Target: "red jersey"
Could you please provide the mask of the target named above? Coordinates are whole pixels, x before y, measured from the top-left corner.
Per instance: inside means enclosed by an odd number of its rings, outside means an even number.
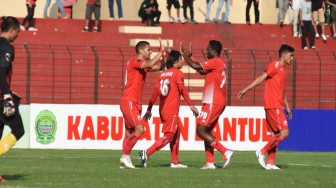
[[[142,96],[143,88],[145,82],[146,76],[146,72],[150,71],[148,70],[150,69],[142,69],[142,67],[145,61],[143,60],[138,59],[134,57],[127,62],[127,66],[125,76],[125,86],[121,100],[126,100],[131,101],[138,104],[141,104],[141,100]]]
[[[159,110],[161,114],[178,114],[179,112],[180,102],[180,98],[181,94],[179,90],[178,84],[184,84],[184,77],[182,71],[174,67],[172,67],[162,72],[158,78],[157,82],[156,87],[159,87],[160,91],[160,101]]]
[[[200,63],[206,73],[204,88],[202,100],[202,103],[211,104],[224,105],[225,107],[226,103],[226,90],[225,86],[226,78],[226,67],[224,62],[223,59],[219,58],[213,58],[206,61],[207,62],[202,62]]]
[[[287,79],[287,75],[284,67],[278,62],[273,62],[268,65],[266,72],[265,70],[265,73],[269,76],[266,78],[266,82],[264,96],[265,103],[264,107],[265,109],[276,108],[280,108],[282,109],[284,105],[284,95],[286,84]]]
[[[36,5],[34,4],[36,4],[35,1],[37,0],[26,0],[26,4]]]

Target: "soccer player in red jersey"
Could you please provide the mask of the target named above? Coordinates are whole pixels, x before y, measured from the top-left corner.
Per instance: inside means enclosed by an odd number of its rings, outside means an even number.
[[[182,93],[184,99],[190,107],[191,110],[196,117],[198,116],[198,111],[193,105],[190,99],[186,88],[184,84],[184,77],[183,73],[179,70],[183,67],[182,57],[180,52],[173,50],[172,49],[166,62],[166,70],[162,72],[158,78],[157,84],[150,101],[148,107],[147,111],[144,118],[147,122],[151,115],[151,109],[154,104],[157,97],[160,96],[160,101],[159,110],[161,119],[163,126],[162,133],[164,133],[164,136],[158,139],[151,147],[146,150],[139,151],[139,154],[141,158],[141,162],[144,167],[146,167],[146,163],[149,156],[155,152],[160,150],[170,142],[171,158],[171,168],[187,168],[188,166],[181,164],[178,159],[179,145],[180,134],[179,121],[179,116],[178,118],[180,103],[180,97]]]
[[[142,94],[147,72],[153,72],[162,70],[164,66],[164,62],[159,60],[164,52],[164,47],[160,38],[160,50],[158,54],[151,60],[150,57],[152,52],[150,44],[146,41],[141,41],[137,43],[135,48],[136,52],[136,57],[131,58],[127,63],[127,66],[125,76],[125,89],[124,89],[120,104],[120,108],[123,114],[126,132],[123,142],[122,149],[123,154],[120,159],[120,168],[135,168],[131,161],[130,156],[131,151],[134,146],[137,142],[140,137],[144,132],[144,127],[141,116],[142,106]]]
[[[181,51],[185,60],[190,67],[198,71],[202,75],[206,75],[202,100],[203,105],[200,113],[197,119],[198,124],[196,130],[197,136],[204,140],[206,158],[207,162],[201,169],[215,169],[214,148],[218,150],[222,154],[223,158],[223,164],[222,168],[226,168],[229,164],[232,157],[234,153],[233,151],[225,147],[212,135],[212,131],[218,121],[219,116],[222,114],[226,106],[226,90],[225,86],[226,76],[226,69],[225,64],[222,58],[220,58],[220,54],[222,50],[222,46],[220,42],[215,40],[210,40],[206,51],[207,57],[207,61],[200,63],[191,59],[184,51],[183,42],[180,43]]]
[[[294,48],[283,43],[279,50],[279,61],[272,62],[268,65],[267,69],[264,73],[248,86],[243,90],[238,93],[238,98],[242,98],[245,93],[259,85],[266,79],[266,82],[264,94],[264,98],[265,102],[264,107],[266,115],[267,125],[268,131],[271,132],[271,137],[267,144],[259,151],[256,151],[256,156],[261,166],[266,169],[281,169],[274,165],[274,161],[277,149],[277,147],[281,141],[288,137],[289,133],[289,130],[285,114],[284,113],[283,108],[285,105],[286,109],[288,118],[291,119],[292,117],[292,113],[287,101],[286,97],[285,86],[286,88],[287,75],[285,70],[285,66],[291,64],[293,57]],[[265,164],[265,156],[268,152],[268,158],[266,166]]]

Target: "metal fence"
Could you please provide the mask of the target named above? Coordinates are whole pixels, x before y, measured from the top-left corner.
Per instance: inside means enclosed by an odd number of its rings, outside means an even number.
[[[87,46],[36,45],[30,44],[17,44],[14,46],[16,51],[11,89],[19,93],[23,98],[23,104],[38,103],[96,104],[118,104],[121,97],[124,85],[124,74],[127,61],[135,55],[134,47]],[[295,108],[335,109],[336,95],[336,67],[336,51],[296,51],[293,65],[286,67],[288,77],[286,93],[291,106]],[[279,56],[276,50],[256,50],[224,49],[222,56],[227,64],[227,104],[234,106],[263,106],[263,84],[248,92],[241,101],[237,97],[238,92],[249,84],[256,78],[261,75],[266,68],[268,63],[278,60]],[[202,80],[204,77],[185,67],[184,72],[186,78],[191,81],[186,83],[189,92],[202,92],[202,86],[196,85],[194,80]],[[151,73],[147,75],[143,100],[148,101],[154,88],[158,74]],[[205,57],[203,49],[194,49],[193,54],[198,61],[203,61]],[[201,101],[198,97],[194,103],[200,105]]]

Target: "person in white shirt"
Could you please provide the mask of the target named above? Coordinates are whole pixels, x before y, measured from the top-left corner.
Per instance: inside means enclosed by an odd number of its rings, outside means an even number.
[[[310,35],[309,39],[310,45],[312,50],[315,50],[315,32],[312,23],[311,1],[309,0],[301,0],[300,3],[299,7],[300,19],[300,23],[302,31],[302,37],[301,42],[302,40],[302,46],[304,50],[307,50],[308,48],[306,42],[306,34],[307,30],[309,31]]]

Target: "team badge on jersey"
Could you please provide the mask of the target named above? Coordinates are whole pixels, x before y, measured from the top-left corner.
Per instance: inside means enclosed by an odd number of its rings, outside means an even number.
[[[6,59],[7,61],[11,61],[11,57],[12,57],[10,53],[6,53]]]

